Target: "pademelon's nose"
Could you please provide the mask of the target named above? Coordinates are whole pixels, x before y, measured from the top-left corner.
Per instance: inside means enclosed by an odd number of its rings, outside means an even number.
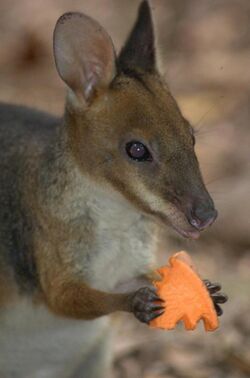
[[[193,207],[190,215],[189,220],[190,224],[199,230],[203,230],[209,226],[216,220],[218,213],[214,206],[209,203],[205,202],[204,203],[200,203],[200,204]]]

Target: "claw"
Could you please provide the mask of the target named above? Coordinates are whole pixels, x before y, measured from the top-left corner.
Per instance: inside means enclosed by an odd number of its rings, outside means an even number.
[[[158,317],[163,314],[165,310],[163,310],[159,312],[152,313],[150,317],[150,321]]]
[[[207,279],[204,279],[203,281],[204,283],[207,287],[211,285],[211,281]]]
[[[144,290],[144,294],[145,298],[146,298],[150,301],[162,301],[162,300],[156,293],[156,288],[154,287],[146,287],[139,290],[142,290],[140,291]]]
[[[218,303],[222,304],[226,302],[227,302],[228,298],[227,295],[221,293],[219,294],[213,295],[212,298],[214,302],[218,304]]]
[[[221,285],[216,283],[214,284],[212,284],[208,286],[207,287],[211,295],[212,294],[213,294],[221,290]]]
[[[164,300],[160,298],[157,294],[153,295],[149,298],[153,301],[160,302],[164,302]]]
[[[157,293],[157,289],[155,287],[151,287],[153,288],[150,288],[151,292],[153,292],[151,296],[152,300],[155,301],[164,302],[164,300],[159,297]]]
[[[141,313],[139,314],[137,314],[137,318],[141,321],[148,324],[149,322],[158,317],[164,313],[164,311],[160,311],[162,312],[155,312],[149,313],[145,315]]]
[[[141,322],[149,324],[148,323],[154,319],[158,317],[164,313],[164,309],[163,311],[147,313],[146,314],[142,312],[135,313],[135,315]]]
[[[152,311],[165,310],[165,307],[160,305],[153,305],[151,308]]]
[[[223,311],[219,305],[215,303],[216,304],[214,304],[217,315],[220,316],[223,314]]]

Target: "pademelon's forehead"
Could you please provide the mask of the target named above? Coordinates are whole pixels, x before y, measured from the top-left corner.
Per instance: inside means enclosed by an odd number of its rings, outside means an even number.
[[[123,75],[115,80],[111,89],[112,105],[112,110],[115,115],[119,117],[121,123],[123,123],[125,128],[132,129],[135,127],[153,133],[158,132],[162,136],[171,134],[171,129],[175,135],[177,131],[180,132],[184,129],[184,133],[188,131],[188,125],[182,115],[176,102],[166,86],[157,75],[144,75],[134,74],[130,76]],[[121,121],[121,113],[123,115]]]
[[[116,78],[109,89],[103,97],[103,95],[92,105],[93,115],[92,123],[96,123],[96,128],[102,130],[102,135],[113,141],[119,140],[119,143],[131,139],[140,140],[145,143],[154,143],[159,152],[166,149],[171,151],[170,142],[174,150],[177,146],[190,143],[190,135],[189,128],[167,86],[163,83],[158,75],[152,74],[142,75],[135,73],[128,75],[121,75]]]

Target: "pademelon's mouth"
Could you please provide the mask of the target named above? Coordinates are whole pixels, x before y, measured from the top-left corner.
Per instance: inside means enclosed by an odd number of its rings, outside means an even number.
[[[190,239],[194,239],[195,240],[199,238],[200,234],[200,232],[196,229],[193,227],[192,226],[192,230],[186,230],[176,226],[170,222],[170,224],[175,231],[176,231],[182,236]]]
[[[186,238],[193,239],[198,239],[200,235],[200,231],[198,230],[190,224],[184,212],[181,211],[174,206],[169,214],[159,213],[157,213],[158,218],[166,225],[166,224],[176,231],[177,233]]]

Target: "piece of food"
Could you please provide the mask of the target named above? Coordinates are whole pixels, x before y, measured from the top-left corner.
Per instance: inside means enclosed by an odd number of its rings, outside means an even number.
[[[150,322],[150,326],[156,328],[160,328],[169,330],[174,329],[176,325],[179,321],[183,321],[186,329],[191,330],[195,329],[198,321],[202,318],[206,331],[213,331],[219,327],[218,319],[214,305],[207,288],[205,284],[196,272],[192,262],[191,258],[187,253],[182,251],[175,254],[169,260],[169,266],[164,266],[156,271],[162,276],[162,281],[154,281],[153,283],[157,290],[158,296],[164,300],[165,309],[164,313]]]

